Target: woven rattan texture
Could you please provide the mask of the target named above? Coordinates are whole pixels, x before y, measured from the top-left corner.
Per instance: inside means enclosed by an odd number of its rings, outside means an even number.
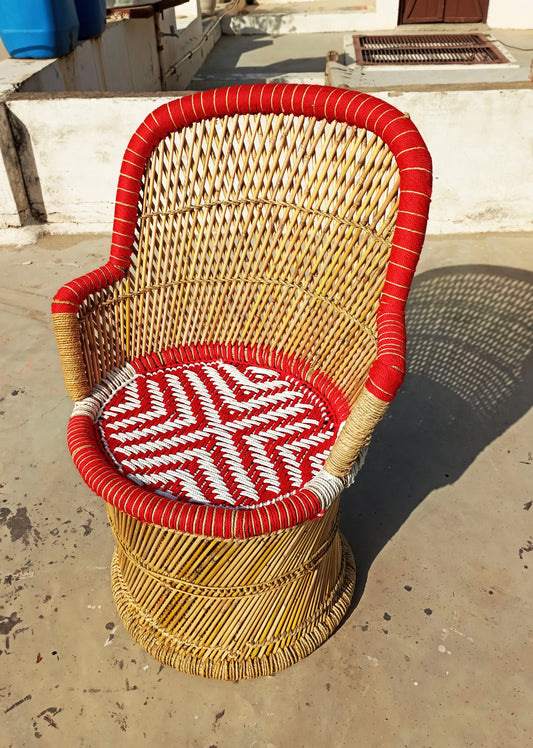
[[[136,235],[138,245],[125,279],[109,290],[88,297],[80,312],[90,385],[100,380],[101,373],[141,355],[173,345],[223,340],[274,346],[305,359],[334,377],[352,400],[360,390],[376,353],[376,311],[389,255],[396,214],[399,181],[393,155],[378,137],[361,128],[291,115],[239,115],[197,123],[164,139],[148,161],[143,182]]]
[[[352,554],[337,530],[339,504],[338,499],[320,520],[244,541],[215,539],[174,531],[140,522],[110,507],[107,512],[117,540],[117,548],[112,565],[112,585],[117,608],[126,627],[136,641],[159,661],[184,671],[207,677],[234,680],[272,674],[292,664],[316,649],[336,628],[346,611],[353,592],[355,574]]]

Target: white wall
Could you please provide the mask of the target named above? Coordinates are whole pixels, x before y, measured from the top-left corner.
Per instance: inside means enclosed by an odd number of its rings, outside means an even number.
[[[159,90],[159,63],[153,18],[110,22],[101,36],[82,42],[68,55],[52,60],[37,73],[24,81],[19,88],[20,92],[120,91],[125,92]]]
[[[533,4],[532,0],[489,0],[489,5],[487,22],[490,27],[497,28],[533,29]]]
[[[18,59],[8,58],[0,61],[0,94],[8,94],[15,91],[20,93],[78,91],[146,91],[159,89],[159,64],[153,19],[133,19],[126,21],[107,22],[103,35],[82,42],[69,54],[57,59]]]
[[[161,49],[160,61],[162,73],[161,85],[163,90],[182,90],[186,88],[199,66],[194,53],[189,60],[188,55],[201,45],[202,33],[202,23],[199,6],[199,0],[188,0],[188,2],[165,11],[159,18]]]
[[[223,27],[224,33],[248,33],[252,34],[265,33],[273,34],[365,31],[393,29],[398,25],[399,0],[375,0],[375,9],[371,7],[370,11],[351,11],[343,6],[333,7],[328,13],[328,2],[320,2],[320,12],[313,11],[314,0],[306,2],[309,11],[298,9],[299,4],[293,1],[285,12],[268,10],[268,16],[259,14],[230,16],[224,20]],[[489,0],[487,24],[494,28],[506,28],[529,29],[533,28],[533,0]]]
[[[90,97],[20,99],[9,102],[8,106],[12,114],[25,125],[30,135],[33,159],[50,228],[68,232],[109,230],[112,222],[116,187],[122,158],[129,139],[144,117],[165,100],[160,94],[140,97]]]
[[[399,6],[399,0],[376,0],[375,21],[378,25],[373,28],[379,30],[384,29],[391,29],[396,27],[398,22]],[[357,27],[367,30],[371,30],[370,26],[366,25]],[[368,18],[369,22],[372,14],[368,13]]]
[[[375,0],[375,4],[369,3],[371,10],[359,11],[344,6],[336,7],[334,3],[330,10],[327,2],[320,2],[320,10],[313,8],[313,3],[291,3],[285,11],[279,10],[283,4],[279,1],[279,8],[271,9],[266,5],[264,14],[261,13],[261,0],[259,0],[259,7],[257,13],[226,16],[222,21],[222,31],[227,34],[267,34],[276,35],[296,33],[345,32],[353,31],[393,29],[397,27],[399,0]],[[299,5],[306,6],[300,10]],[[353,6],[358,6],[354,1]]]
[[[11,226],[16,227],[20,226],[19,214],[17,208],[6,171],[3,167],[0,160],[0,230]]]
[[[429,226],[429,233],[533,231],[533,130],[533,88],[519,89],[472,91],[436,91],[376,94],[401,110],[409,113],[425,138],[434,161],[434,194]],[[135,128],[150,111],[169,97],[156,94],[144,97],[102,98],[19,99],[8,102],[9,109],[27,128],[33,151],[32,157],[39,177],[44,206],[52,229],[68,231],[105,231],[111,228],[114,197],[121,159],[126,145]]]
[[[529,231],[533,230],[533,97],[533,88],[520,89],[461,91],[409,92],[397,95],[386,92],[376,94],[401,110],[409,113],[425,140],[433,158],[434,178],[434,191],[428,231],[435,234],[446,233],[514,231]]]

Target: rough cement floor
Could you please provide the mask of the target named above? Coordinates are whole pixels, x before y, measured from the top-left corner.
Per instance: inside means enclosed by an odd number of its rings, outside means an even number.
[[[30,247],[0,249],[2,367],[1,371],[0,610],[0,746],[173,746],[197,748],[430,748],[530,746],[533,732],[531,621],[533,558],[533,353],[533,236],[429,237],[413,288],[408,315],[411,373],[374,438],[367,463],[356,484],[344,497],[342,527],[354,550],[359,572],[354,607],[336,634],[308,658],[274,677],[237,683],[211,682],[162,667],[134,643],[121,625],[111,597],[108,571],[113,545],[103,503],[82,484],[66,450],[65,429],[71,406],[64,389],[50,321],[49,302],[59,285],[105,260],[107,237],[47,237]]]
[[[297,82],[311,84],[324,84],[327,53],[331,50],[343,50],[345,34],[341,32],[322,33],[289,34],[281,35],[263,34],[236,36],[222,35],[200,68],[195,74],[189,86],[189,90],[208,90],[215,87],[237,84],[246,84],[268,82]]]
[[[331,64],[329,84],[359,90],[385,90],[400,86],[404,90],[410,86],[415,87],[499,84],[503,86],[530,81],[533,43],[533,30],[492,29],[484,24],[445,24],[445,33],[484,33],[503,45],[512,62],[502,65],[434,65],[360,66],[355,63],[355,54],[352,36],[358,30],[339,24],[345,31],[278,34],[266,12],[253,34],[222,35],[189,84],[189,90],[204,90],[214,87],[242,83],[281,82],[320,84],[325,83],[326,55],[333,50],[339,54],[339,63]],[[377,30],[360,33],[383,35],[396,34],[443,34],[443,24],[403,25],[386,31]],[[257,6],[246,6],[250,17],[272,7],[262,3]],[[292,8],[302,4],[298,2]]]

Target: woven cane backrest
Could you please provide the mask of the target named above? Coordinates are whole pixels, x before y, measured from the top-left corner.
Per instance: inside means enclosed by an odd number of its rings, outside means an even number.
[[[98,294],[87,299],[82,318],[86,333],[97,345],[99,336],[107,353],[106,367],[177,344],[223,342],[269,345],[300,357],[334,377],[351,400],[357,396],[376,353],[376,312],[383,284],[396,220],[399,180],[395,159],[387,146],[372,132],[343,123],[285,114],[243,114],[202,120],[173,133],[161,141],[146,164],[139,200],[135,247],[125,279],[104,299]],[[105,341],[107,327],[117,341],[113,351]],[[91,379],[98,381],[100,365],[96,363]]]
[[[321,86],[265,84],[218,89],[177,99],[157,108],[142,122],[127,146],[119,178],[109,262],[61,287],[51,306],[67,389],[74,401],[85,397],[109,371],[143,355],[157,355],[166,348],[188,344],[261,345],[306,362],[308,380],[319,369],[331,376],[353,404],[363,389],[382,402],[390,402],[402,382],[405,369],[405,305],[425,234],[431,190],[431,158],[418,130],[404,113],[367,94]]]

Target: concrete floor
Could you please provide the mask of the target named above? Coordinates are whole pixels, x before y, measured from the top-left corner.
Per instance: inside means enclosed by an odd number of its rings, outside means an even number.
[[[339,55],[338,63],[331,65],[329,84],[358,90],[391,89],[399,87],[404,91],[410,88],[427,87],[497,85],[506,86],[530,81],[533,44],[533,30],[493,29],[484,24],[445,24],[430,24],[401,26],[391,30],[359,31],[348,25],[338,24],[343,31],[295,33],[278,33],[269,14],[263,12],[264,4],[247,7],[247,18],[256,18],[258,24],[253,32],[235,36],[223,34],[191,81],[188,89],[199,90],[239,83],[281,82],[319,84],[325,83],[326,57],[329,51],[336,51]],[[404,34],[483,33],[496,40],[510,60],[509,64],[493,65],[430,65],[360,66],[356,64],[353,37],[354,32],[382,35]]]
[[[103,505],[82,483],[66,449],[65,430],[71,407],[64,390],[49,314],[49,301],[59,285],[103,262],[107,251],[107,236],[46,237],[33,246],[0,248],[2,369],[0,394],[2,471],[0,479],[0,746],[177,746],[187,748],[397,748],[507,747],[532,745],[533,654],[530,643],[533,558],[532,456],[533,410],[533,236],[521,235],[429,237],[413,287],[408,313],[410,375],[374,438],[367,463],[356,484],[344,497],[342,527],[354,550],[359,572],[354,605],[343,625],[316,653],[275,677],[236,683],[212,682],[164,668],[133,643],[119,621],[110,593],[109,568],[113,544]]]
[[[342,50],[344,46],[344,33],[333,32],[327,33],[286,34],[282,35],[261,34],[236,36],[223,35],[194,76],[189,86],[189,90],[206,90],[227,85],[246,83],[281,82],[316,84],[324,84],[327,53],[331,50]]]

